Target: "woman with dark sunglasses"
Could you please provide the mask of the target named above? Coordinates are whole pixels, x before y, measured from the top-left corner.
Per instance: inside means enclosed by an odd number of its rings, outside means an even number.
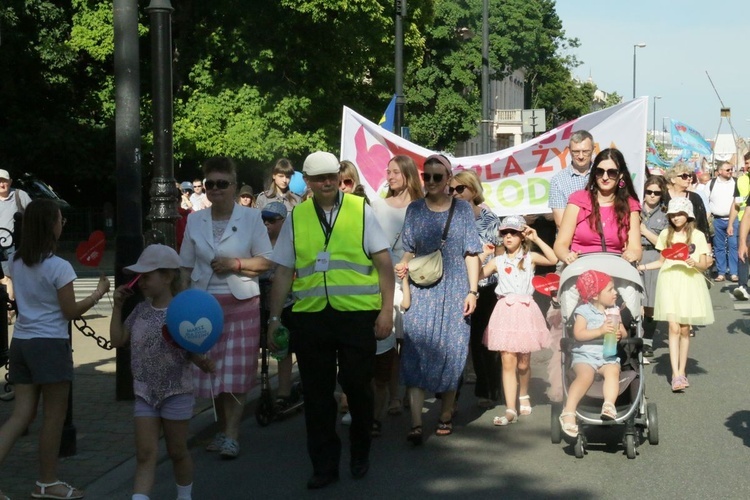
[[[667,191],[667,184],[665,178],[659,175],[652,175],[645,181],[644,198],[641,213],[641,221],[640,228],[642,239],[643,254],[640,263],[645,265],[660,259],[660,253],[655,247],[658,237],[662,230],[666,228],[669,222],[667,216],[667,205],[664,201]],[[643,305],[646,322],[644,326],[644,346],[643,351],[644,357],[651,357],[653,353],[653,341],[654,329],[653,316],[655,300],[656,283],[659,272],[659,269],[643,271],[645,298]]]
[[[710,250],[709,226],[707,214],[705,206],[699,194],[689,190],[692,184],[692,180],[695,170],[683,162],[679,162],[666,172],[666,177],[668,190],[665,194],[664,203],[667,204],[672,198],[685,197],[691,201],[695,217],[696,227],[707,236]],[[709,268],[713,263],[713,258],[709,255]]]
[[[453,199],[446,191],[451,179],[451,163],[444,155],[431,155],[426,159],[422,173],[426,194],[425,198],[411,203],[407,209],[402,237],[405,253],[395,270],[400,280],[408,275],[408,263],[413,258],[431,253],[442,248],[443,275],[435,284],[423,287],[410,282],[411,306],[404,314],[404,341],[401,360],[401,378],[408,391],[413,427],[406,438],[415,445],[422,444],[422,416],[425,391],[441,394],[441,406],[436,436],[447,436],[453,432],[452,417],[456,392],[467,358],[470,330],[470,316],[476,306],[478,291],[479,261],[477,257],[482,248],[471,207],[467,202]],[[441,239],[453,207],[448,234],[442,247]]]
[[[491,315],[497,302],[497,297],[493,290],[497,284],[497,274],[492,275],[479,281],[479,296],[476,309],[471,317],[470,352],[476,380],[474,389],[475,395],[478,399],[477,403],[480,408],[490,408],[495,406],[500,398],[502,386],[500,374],[502,369],[501,359],[496,351],[489,351],[482,341]],[[502,243],[496,231],[500,221],[495,213],[483,206],[484,201],[483,190],[479,176],[472,170],[465,170],[455,174],[450,182],[449,191],[455,198],[469,202],[474,214],[476,227],[483,245],[483,252],[480,257],[484,266],[495,256],[494,248]]]
[[[580,254],[605,251],[619,253],[629,262],[636,262],[640,260],[642,252],[640,228],[640,207],[626,162],[621,152],[613,147],[600,152],[595,158],[586,188],[571,195],[567,204],[554,246],[555,253],[562,262],[569,264],[576,260]]]
[[[226,157],[214,157],[205,161],[203,167],[207,195],[212,204],[210,208],[189,215],[180,252],[181,264],[189,278],[191,287],[208,292],[218,300],[224,314],[224,327],[218,341],[207,354],[215,362],[216,372],[211,376],[199,370],[194,370],[195,394],[200,397],[213,397],[218,416],[219,431],[207,447],[207,451],[217,451],[224,458],[236,458],[239,453],[239,432],[245,396],[255,383],[260,339],[260,292],[258,276],[270,268],[272,248],[260,210],[240,206],[235,202],[237,178],[234,162]]]

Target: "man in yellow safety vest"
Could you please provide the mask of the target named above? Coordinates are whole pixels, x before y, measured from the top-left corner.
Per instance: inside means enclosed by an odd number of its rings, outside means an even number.
[[[313,463],[313,474],[307,484],[310,489],[323,488],[338,480],[341,442],[336,431],[337,406],[334,396],[337,366],[339,383],[346,394],[352,419],[350,433],[350,471],[355,480],[364,477],[369,469],[369,453],[373,420],[373,395],[372,382],[377,339],[385,338],[391,334],[394,275],[388,250],[389,242],[364,198],[339,192],[339,161],[330,153],[319,151],[308,155],[303,166],[304,178],[314,196],[295,207],[283,225],[271,259],[278,264],[271,292],[268,339],[270,348],[274,350],[273,335],[280,324],[280,317],[286,295],[291,289],[295,297],[291,322],[291,348],[297,357],[304,395],[308,453]]]

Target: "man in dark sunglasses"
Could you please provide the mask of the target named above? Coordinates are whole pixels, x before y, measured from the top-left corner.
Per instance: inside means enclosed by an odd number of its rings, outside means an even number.
[[[196,211],[210,207],[211,203],[208,199],[204,191],[203,180],[199,179],[195,179],[192,184],[193,189],[193,193],[190,197],[190,201],[192,205],[192,210]]]
[[[554,175],[550,181],[548,204],[552,211],[555,223],[559,229],[564,211],[567,205],[569,196],[574,192],[586,188],[594,155],[594,138],[587,130],[579,130],[572,133],[569,143],[569,150],[571,157],[571,165]]]
[[[313,465],[313,474],[306,485],[310,489],[320,489],[338,481],[341,443],[336,431],[337,407],[334,397],[336,370],[341,387],[347,395],[352,420],[350,430],[350,472],[354,479],[364,478],[369,469],[369,454],[374,413],[373,379],[375,358],[375,340],[384,339],[391,335],[394,280],[388,240],[364,198],[339,192],[339,161],[330,153],[319,151],[309,155],[303,165],[304,178],[313,194],[312,198],[296,206],[283,225],[271,259],[278,264],[271,293],[268,337],[271,350],[273,335],[279,325],[284,301],[291,288],[296,298],[291,315],[291,343],[297,356],[305,398],[308,452]]]

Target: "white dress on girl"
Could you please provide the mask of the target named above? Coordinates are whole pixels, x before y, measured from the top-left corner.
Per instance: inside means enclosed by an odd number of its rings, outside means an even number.
[[[532,296],[534,290],[532,283],[534,271],[530,253],[523,254],[519,251],[513,258],[505,254],[496,257],[498,283],[495,292],[499,298],[490,318],[483,341],[489,350],[518,353],[531,353],[549,346],[550,336],[544,316]],[[519,268],[523,262],[523,269]]]

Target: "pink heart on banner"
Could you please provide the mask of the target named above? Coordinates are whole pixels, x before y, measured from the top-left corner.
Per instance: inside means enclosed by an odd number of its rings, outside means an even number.
[[[378,143],[374,144],[368,148],[366,140],[364,126],[360,126],[355,134],[354,141],[357,154],[356,157],[356,163],[360,172],[365,178],[367,182],[373,190],[377,191],[385,180],[387,165],[392,156],[390,151],[384,146]]]

